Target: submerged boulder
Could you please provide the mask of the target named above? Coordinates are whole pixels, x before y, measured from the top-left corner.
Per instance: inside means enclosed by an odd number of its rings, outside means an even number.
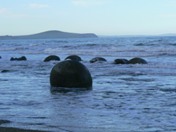
[[[47,57],[44,59],[44,62],[55,61],[60,61],[60,58],[58,56],[54,55],[51,55]]]
[[[104,62],[107,61],[105,58],[101,57],[96,57],[92,59],[91,58],[90,63],[100,62]]]
[[[53,67],[50,74],[50,85],[53,87],[59,87],[64,88],[62,87],[69,88],[80,88],[91,89],[92,87],[92,78],[90,73],[86,67],[81,63],[77,61],[68,60],[60,62]]]
[[[133,59],[129,60],[128,64],[147,64],[147,61],[141,58],[137,57],[134,57],[136,58],[131,58]]]
[[[126,59],[115,59],[114,62],[114,64],[128,64],[128,60]]]
[[[26,61],[28,59],[24,56],[18,58],[12,57],[11,57],[10,61]]]
[[[66,56],[65,60],[71,60],[78,61],[82,61],[81,57],[80,57],[77,55],[71,55],[67,57]]]
[[[11,121],[7,120],[0,120],[0,125],[8,123],[11,123]]]
[[[2,70],[1,73],[11,72],[10,71],[10,70]]]

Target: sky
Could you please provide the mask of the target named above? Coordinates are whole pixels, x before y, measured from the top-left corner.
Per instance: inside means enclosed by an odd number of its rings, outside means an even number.
[[[172,33],[176,33],[176,0],[0,0],[0,35],[20,35],[37,33],[49,30],[58,30],[67,32],[84,33],[94,33],[98,35],[152,35]]]

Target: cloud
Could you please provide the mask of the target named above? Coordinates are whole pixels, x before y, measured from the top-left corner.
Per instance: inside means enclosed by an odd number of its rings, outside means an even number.
[[[176,14],[172,13],[168,14],[165,14],[159,15],[163,18],[176,18]]]
[[[164,4],[164,8],[175,9],[176,7],[176,1],[174,0],[167,0]]]
[[[98,6],[103,5],[109,0],[72,0],[72,3],[77,6],[85,6],[83,7],[88,6]]]
[[[176,5],[176,1],[174,0],[169,0],[171,1],[168,0],[166,4],[167,6],[171,7],[175,7]]]
[[[4,14],[7,13],[7,9],[5,8],[0,8],[0,14]]]
[[[29,5],[30,8],[39,9],[44,8],[48,8],[50,6],[46,4],[33,3]]]
[[[10,18],[23,18],[27,16],[26,14],[19,12],[21,13],[14,12],[16,11],[11,11],[10,9],[4,8],[0,8],[0,15],[1,17]]]

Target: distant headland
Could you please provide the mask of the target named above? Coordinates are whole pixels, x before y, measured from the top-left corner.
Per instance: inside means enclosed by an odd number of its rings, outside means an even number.
[[[12,35],[10,35],[0,36],[1,41],[3,39],[7,40],[8,39],[51,39],[66,38],[97,38],[98,36],[96,34],[92,33],[74,33],[66,32],[55,30],[49,30],[51,31],[47,31],[39,33],[28,35],[10,36]]]

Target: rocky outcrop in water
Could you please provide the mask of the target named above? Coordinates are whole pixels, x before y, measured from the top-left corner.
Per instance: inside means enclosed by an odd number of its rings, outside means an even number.
[[[90,63],[101,62],[106,62],[107,60],[105,58],[101,57],[96,57],[92,59],[91,58]]]
[[[7,120],[0,120],[0,126],[2,124],[11,123],[11,121]]]
[[[114,62],[114,64],[128,64],[129,61],[126,59],[115,59]]]
[[[55,55],[51,55],[47,57],[44,59],[44,62],[55,61],[60,61],[60,57],[59,57]]]
[[[18,58],[12,57],[11,57],[10,61],[26,61],[28,59],[24,56]]]
[[[1,73],[5,73],[10,72],[10,70],[2,70]]]
[[[69,60],[78,61],[82,61],[81,57],[80,57],[77,55],[71,55],[67,57],[66,56],[65,60]]]
[[[136,57],[134,58],[133,58],[130,60],[129,60],[128,64],[147,64],[147,61],[142,58]]]
[[[90,73],[88,69],[81,63],[77,61],[67,60],[65,61],[60,62],[53,67],[50,74],[50,83],[51,87],[55,87],[76,88],[91,89],[92,87],[92,78]]]
[[[147,64],[147,61],[142,58],[138,57],[136,57],[129,60],[125,59],[116,59],[114,60],[114,64]]]

